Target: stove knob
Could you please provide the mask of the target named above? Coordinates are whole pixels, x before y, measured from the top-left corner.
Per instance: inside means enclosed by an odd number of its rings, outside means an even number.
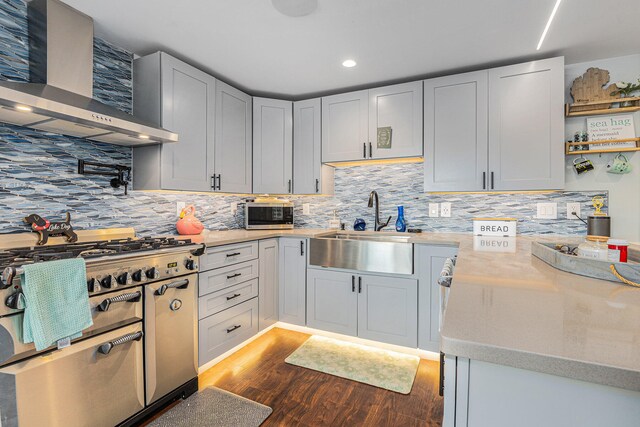
[[[123,285],[131,285],[132,283],[132,278],[130,273],[126,272],[118,276],[117,280],[118,284]]]
[[[100,287],[98,281],[94,278],[90,278],[87,282],[88,293],[92,293],[100,290]]]
[[[196,270],[198,267],[194,260],[192,259],[187,259],[185,262],[185,267],[189,270]]]
[[[137,282],[143,282],[147,280],[147,273],[142,269],[135,271],[132,275],[133,280]]]
[[[100,280],[100,285],[105,288],[109,289],[113,286],[117,286],[117,282],[114,276],[110,275],[109,275],[104,277],[104,278]]]
[[[158,279],[160,276],[160,271],[155,267],[151,267],[150,269],[146,270],[146,277],[149,279]]]

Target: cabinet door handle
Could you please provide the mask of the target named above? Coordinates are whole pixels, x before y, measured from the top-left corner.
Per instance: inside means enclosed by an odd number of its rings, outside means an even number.
[[[221,190],[221,174],[218,174],[218,186],[217,188],[220,192]]]
[[[355,277],[356,276],[352,275],[352,292],[355,292]]]
[[[439,396],[443,396],[444,394],[444,381],[445,365],[444,367],[445,361],[445,356],[443,352],[440,352],[440,364],[439,385]]]
[[[482,177],[483,184],[482,185],[482,189],[485,190],[486,188],[486,171],[484,171]]]
[[[372,158],[372,144],[373,143],[369,142],[369,158]]]
[[[362,278],[360,275],[358,278],[358,293],[361,293],[362,291]]]
[[[367,156],[366,153],[366,143],[367,142],[363,143],[363,158],[365,158],[365,160]]]
[[[303,256],[304,256],[304,241],[300,241],[300,255]]]
[[[214,191],[216,190],[216,176],[215,174],[211,176],[211,186]]]
[[[292,191],[292,181],[290,178],[288,181],[288,193],[291,193]]]
[[[494,187],[494,173],[492,170],[491,175],[491,188],[493,191]]]
[[[317,179],[315,180],[316,186],[316,193],[319,193],[319,179]]]

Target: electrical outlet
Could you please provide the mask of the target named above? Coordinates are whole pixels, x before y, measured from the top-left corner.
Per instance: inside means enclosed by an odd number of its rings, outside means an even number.
[[[182,211],[186,206],[186,203],[184,202],[177,202],[176,205],[176,216],[179,217]]]
[[[568,203],[566,204],[567,214],[567,219],[574,220],[579,220],[578,216],[582,216],[580,211],[581,207],[581,203]],[[575,213],[576,215],[572,214]],[[577,215],[578,217],[575,216]]]
[[[557,203],[537,203],[537,219],[557,219]]]
[[[303,215],[310,215],[310,204],[308,203],[303,203],[302,207],[303,213]]]
[[[230,208],[232,215],[235,215],[237,212],[237,202],[233,202],[231,203],[230,204]]]
[[[438,217],[439,215],[439,204],[437,203],[429,203],[429,217]]]
[[[444,202],[440,204],[440,213],[441,217],[451,217],[451,203],[447,202]]]

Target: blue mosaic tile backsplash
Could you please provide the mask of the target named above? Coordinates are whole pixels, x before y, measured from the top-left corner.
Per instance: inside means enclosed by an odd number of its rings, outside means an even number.
[[[16,126],[0,124],[0,228],[3,233],[27,231],[20,219],[29,214],[36,212],[53,220],[61,218],[69,211],[76,229],[88,229],[112,227],[134,227],[141,236],[174,233],[176,202],[182,201],[196,205],[199,217],[208,229],[228,229],[241,228],[244,220],[242,206],[234,216],[229,204],[244,202],[239,196],[152,193],[132,191],[129,196],[123,196],[123,191],[110,188],[107,178],[77,175],[77,159],[123,164],[131,164],[131,152],[129,148],[47,133]],[[568,202],[581,202],[583,212],[590,212],[589,201],[595,195],[608,195],[601,192],[568,192],[505,194],[426,194],[422,192],[422,164],[398,164],[360,166],[337,169],[335,175],[336,194],[332,196],[294,196],[296,226],[325,228],[335,209],[342,221],[350,226],[356,217],[364,218],[370,225],[373,221],[373,210],[367,207],[368,193],[375,188],[380,194],[382,217],[393,216],[391,226],[395,221],[398,205],[405,205],[405,215],[410,227],[418,227],[428,231],[472,231],[471,218],[478,216],[506,216],[519,218],[518,231],[523,234],[542,233],[583,234],[587,231],[580,221],[565,219],[564,204]],[[132,111],[132,54],[97,38],[94,43],[94,98],[129,113]],[[22,0],[3,0],[0,4],[0,79],[29,81],[26,3]],[[535,203],[557,201],[559,213],[559,220],[536,220]],[[452,218],[429,218],[427,205],[446,201],[452,203]],[[302,203],[310,203],[311,215],[302,215]]]

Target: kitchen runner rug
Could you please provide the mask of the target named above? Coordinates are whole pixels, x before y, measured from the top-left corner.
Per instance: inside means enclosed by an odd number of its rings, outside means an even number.
[[[147,425],[151,427],[258,427],[272,413],[272,409],[266,406],[218,388],[209,387],[194,394]]]
[[[419,357],[342,341],[315,335],[310,338],[289,356],[284,362],[294,365],[314,370],[404,394],[410,393],[417,371],[419,363]]]

